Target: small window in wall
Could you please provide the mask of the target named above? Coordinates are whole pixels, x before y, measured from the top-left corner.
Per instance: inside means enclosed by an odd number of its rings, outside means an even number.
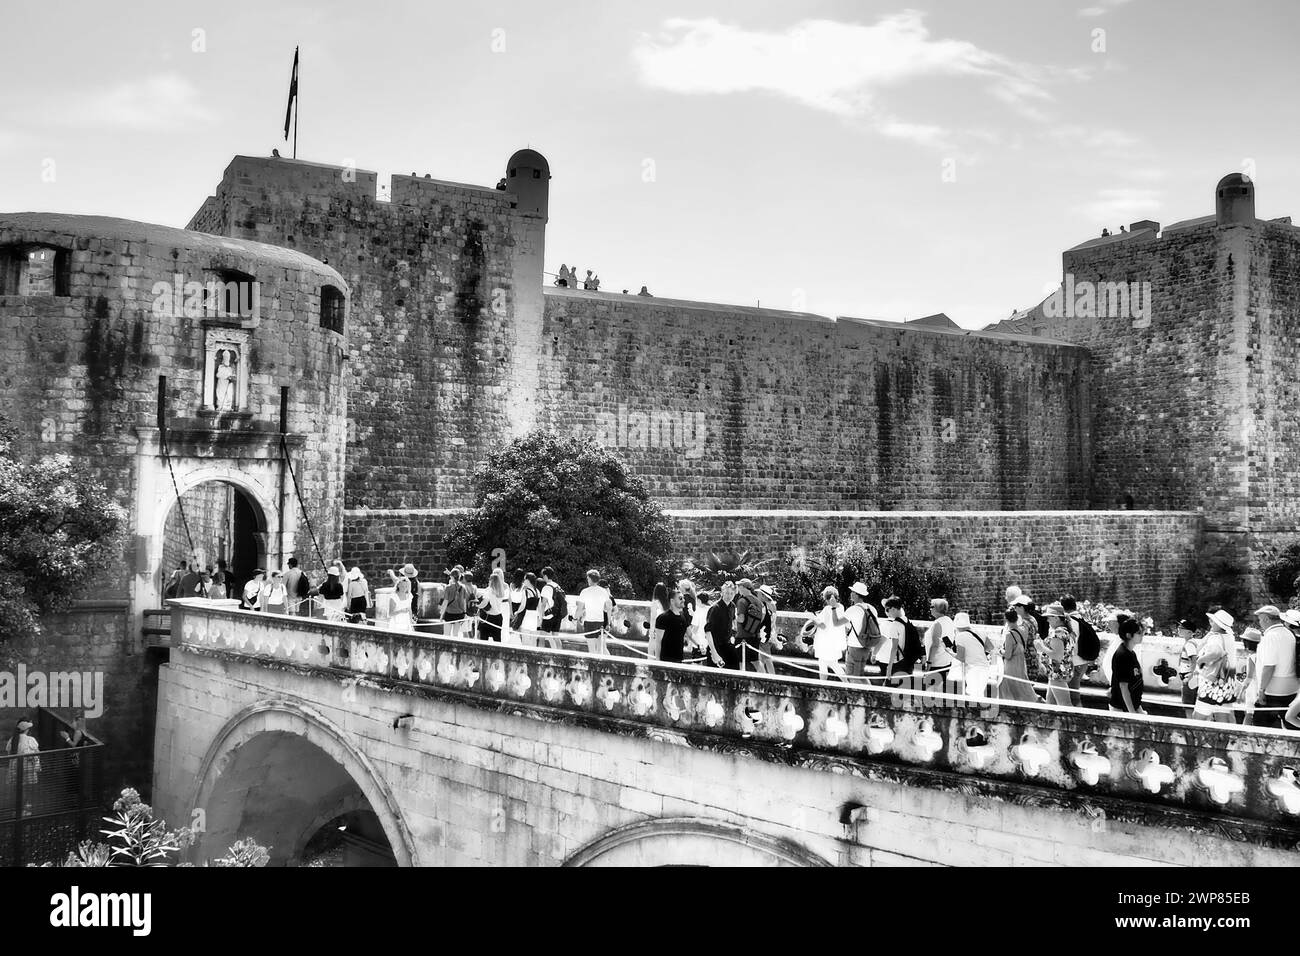
[[[321,308],[320,323],[322,327],[343,335],[344,328],[345,298],[341,290],[331,286],[323,286],[321,290]]]
[[[58,247],[30,246],[12,246],[0,249],[0,295],[51,296],[70,296],[71,260],[69,251]]]
[[[258,281],[252,275],[234,270],[219,269],[210,271],[205,286],[205,313],[207,317],[240,320],[257,318],[260,304],[260,293]]]

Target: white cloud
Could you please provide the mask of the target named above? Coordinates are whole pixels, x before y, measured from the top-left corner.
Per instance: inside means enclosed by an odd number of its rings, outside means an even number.
[[[214,114],[200,103],[198,91],[189,80],[175,73],[160,73],[135,81],[123,82],[102,90],[87,92],[72,99],[78,105],[62,114],[70,125],[130,130],[176,129],[214,121]]]
[[[1098,223],[1123,223],[1159,210],[1161,193],[1157,190],[1135,187],[1100,189],[1093,200],[1072,207],[1071,212]]]
[[[940,127],[903,121],[879,114],[874,105],[879,90],[930,77],[973,78],[985,81],[993,95],[1019,111],[1040,118],[1032,103],[1051,99],[1035,70],[962,40],[932,39],[918,12],[906,11],[867,25],[821,20],[803,21],[786,30],[774,32],[751,31],[713,19],[673,19],[665,22],[660,37],[644,36],[633,52],[643,82],[651,87],[684,94],[726,94],[757,91],[779,94],[812,108],[844,116],[867,116],[882,133],[920,141],[935,141],[943,134]]]
[[[1083,8],[1078,11],[1078,15],[1082,17],[1099,17],[1109,12],[1113,9],[1122,6],[1132,0],[1101,0],[1100,4]]]

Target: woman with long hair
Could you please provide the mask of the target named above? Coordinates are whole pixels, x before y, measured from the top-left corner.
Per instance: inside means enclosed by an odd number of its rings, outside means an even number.
[[[481,621],[479,636],[485,640],[502,642],[504,638],[505,614],[509,601],[509,594],[502,568],[494,568],[490,573],[487,586],[480,595],[478,605]]]
[[[666,584],[662,581],[655,584],[650,601],[647,656],[651,660],[660,660],[660,655],[663,632],[657,625],[661,615],[668,612],[670,603],[668,590]]]
[[[405,576],[396,576],[394,583],[394,592],[390,599],[388,630],[414,632],[414,619],[412,611],[412,596],[410,579]]]
[[[693,618],[698,603],[696,586],[694,582],[687,578],[679,579],[677,587],[678,592],[682,594],[683,600],[683,614],[689,618]]]
[[[526,594],[525,588],[526,580],[525,573],[522,568],[517,568],[512,575],[509,597],[510,606],[509,627],[510,632],[517,633],[522,627],[525,610]]]

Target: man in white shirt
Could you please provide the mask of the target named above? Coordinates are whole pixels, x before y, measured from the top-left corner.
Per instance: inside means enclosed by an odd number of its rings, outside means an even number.
[[[586,639],[589,653],[605,655],[605,629],[609,624],[609,617],[613,609],[613,601],[610,592],[602,586],[600,572],[594,569],[587,572],[588,586],[581,591],[577,600],[577,612],[576,619],[580,624],[581,631],[587,635]]]
[[[928,671],[934,671],[949,668],[946,680],[958,680],[960,667],[951,653],[950,645],[954,631],[953,620],[948,615],[949,605],[946,599],[935,598],[930,601],[933,623],[927,632],[924,643]]]
[[[965,612],[958,612],[954,619],[954,642],[956,646],[956,656],[962,665],[963,677],[963,686],[962,693],[967,696],[983,698],[988,696],[988,683],[990,671],[990,662],[986,645],[981,637],[974,632],[969,615]]]
[[[1283,613],[1273,604],[1262,606],[1255,612],[1260,628],[1263,632],[1256,659],[1259,675],[1257,706],[1264,708],[1287,708],[1300,688],[1296,665],[1296,636],[1283,621]],[[1254,726],[1281,728],[1281,710],[1266,710],[1255,714]],[[1300,615],[1294,618],[1300,625]]]

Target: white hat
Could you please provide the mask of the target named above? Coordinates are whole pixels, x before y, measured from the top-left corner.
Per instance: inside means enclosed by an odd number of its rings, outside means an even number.
[[[353,566],[348,572],[348,576],[349,580],[360,580],[362,576],[361,572],[358,566]]]
[[[1281,618],[1287,625],[1295,627],[1300,625],[1300,611],[1292,608],[1282,613]]]
[[[1012,606],[1026,606],[1033,603],[1032,599],[1026,595],[1022,594],[1011,602]]]
[[[970,630],[971,626],[971,621],[968,612],[957,612],[953,619],[954,627],[959,630],[964,629]]]
[[[407,577],[418,577],[418,572],[414,565],[410,563],[406,563],[401,570],[401,574]]]
[[[340,575],[340,570],[336,567],[331,567],[327,569],[327,575],[331,575],[336,576]]]
[[[1218,624],[1225,630],[1231,630],[1235,622],[1231,614],[1225,610],[1221,609],[1207,615],[1210,621]]]
[[[870,590],[863,582],[859,581],[853,584],[850,588],[851,592],[859,595],[865,598],[870,596]]]
[[[1252,612],[1256,615],[1260,615],[1262,614],[1277,617],[1283,617],[1283,612],[1275,605],[1271,604],[1267,604]]]

